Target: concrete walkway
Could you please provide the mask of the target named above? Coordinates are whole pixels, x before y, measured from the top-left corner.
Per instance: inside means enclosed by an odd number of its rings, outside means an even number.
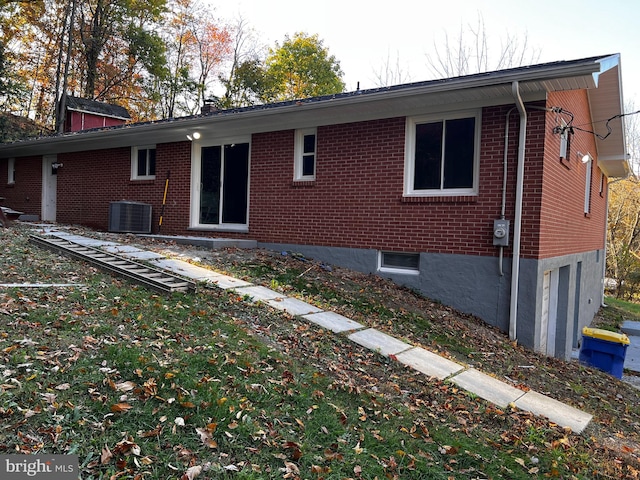
[[[135,247],[73,235],[49,226],[41,232],[79,244],[96,247],[130,258],[144,260],[160,268],[165,269],[194,280],[211,284],[223,289],[232,289],[254,302],[260,302],[293,315],[338,334],[346,334],[348,339],[366,348],[397,361],[421,374],[450,382],[502,408],[513,404],[520,409],[544,417],[561,426],[570,428],[574,433],[581,434],[592,419],[592,415],[531,390],[526,392],[479,371],[457,363],[419,347],[406,343],[375,329],[366,326],[333,312],[323,310],[315,306],[260,285],[255,285],[181,260],[173,259]]]

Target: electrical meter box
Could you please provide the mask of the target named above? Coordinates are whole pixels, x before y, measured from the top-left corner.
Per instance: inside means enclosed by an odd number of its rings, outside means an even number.
[[[509,220],[503,219],[495,219],[493,227],[493,246],[509,246],[509,228],[510,224]]]

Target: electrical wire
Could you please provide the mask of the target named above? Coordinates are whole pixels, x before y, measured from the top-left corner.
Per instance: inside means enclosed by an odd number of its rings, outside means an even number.
[[[559,114],[565,114],[570,116],[570,121],[563,127],[558,126],[554,127],[554,133],[562,133],[568,129],[571,134],[575,130],[592,134],[601,140],[605,140],[612,132],[612,128],[609,124],[612,120],[626,116],[640,114],[640,110],[633,112],[624,113],[615,115],[606,120],[605,127],[608,132],[604,135],[599,134],[591,130],[581,128],[572,124],[574,119],[574,115],[561,107],[555,107],[551,110]],[[598,121],[593,123],[599,123]]]

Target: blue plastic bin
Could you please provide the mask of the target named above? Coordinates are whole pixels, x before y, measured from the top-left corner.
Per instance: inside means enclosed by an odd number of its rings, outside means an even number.
[[[626,335],[600,329],[585,327],[583,330],[583,335],[581,348],[579,356],[579,361],[584,364],[597,368],[610,374],[618,378],[622,378],[625,358],[627,348],[630,342]]]

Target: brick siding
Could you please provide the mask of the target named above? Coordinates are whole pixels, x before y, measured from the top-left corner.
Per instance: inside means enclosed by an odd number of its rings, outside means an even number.
[[[0,159],[0,196],[6,199],[1,203],[10,207],[15,210],[26,213],[39,216],[41,213],[41,206],[42,184],[41,178],[42,166],[42,160],[40,156],[34,157],[25,157],[15,160],[15,184],[7,184],[8,178],[8,159]]]
[[[494,256],[499,252],[492,242],[493,220],[500,216],[502,190],[505,120],[510,109],[506,214],[513,227],[519,119],[512,105],[482,108],[479,195],[470,197],[403,198],[405,117],[401,117],[317,127],[316,179],[312,182],[293,182],[294,130],[253,134],[251,142],[249,233],[189,231],[191,166],[191,142],[157,144],[155,180],[131,181],[130,148],[60,154],[57,160],[65,165],[58,172],[57,220],[61,223],[76,223],[107,230],[109,202],[123,200],[145,202],[153,205],[153,231],[157,231],[167,173],[170,177],[161,233],[252,238],[261,242],[361,248],[409,252],[423,252]],[[572,138],[569,168],[559,161],[559,135],[551,133],[557,121],[554,113],[531,109],[528,114],[522,236],[522,255],[526,258],[543,258],[603,248],[607,189],[601,196],[599,190],[600,170],[593,164],[591,215],[583,213],[585,167],[576,156],[577,151],[596,153],[593,135],[578,131]],[[16,159],[16,185],[0,189],[0,193],[14,209],[40,214],[40,157]],[[575,125],[590,125],[587,99],[584,90],[549,94],[548,106],[559,105],[575,114]],[[0,165],[6,173],[6,159]],[[504,255],[512,254],[509,246]]]

